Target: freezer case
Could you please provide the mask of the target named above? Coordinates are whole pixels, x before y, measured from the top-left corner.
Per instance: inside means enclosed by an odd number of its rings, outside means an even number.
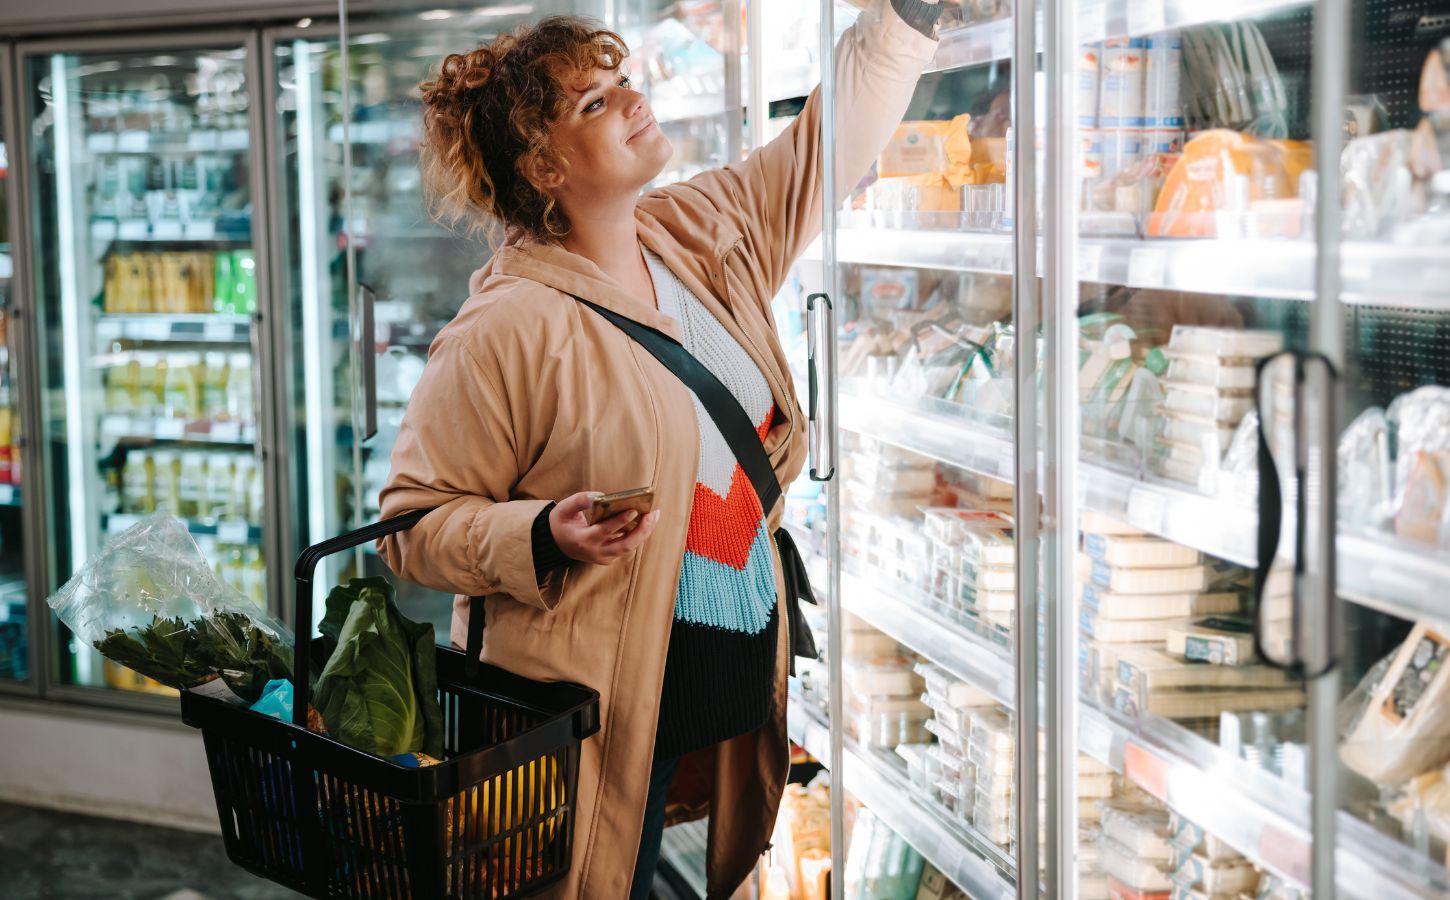
[[[268,478],[262,453],[265,411],[259,318],[267,309],[252,181],[259,166],[253,98],[257,76],[252,41],[244,35],[21,46],[20,52],[32,267],[42,416],[33,445],[46,474],[51,505],[46,520],[48,575],[43,590],[54,590],[113,536],[152,511],[165,510],[183,519],[223,581],[264,607],[268,603],[263,539]],[[103,660],[56,625],[56,667],[62,684],[161,693],[167,690]]]

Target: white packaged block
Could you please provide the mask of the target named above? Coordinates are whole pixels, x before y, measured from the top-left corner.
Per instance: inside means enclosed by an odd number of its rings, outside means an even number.
[[[900,648],[895,639],[883,633],[863,631],[857,632],[842,630],[842,649],[845,656],[866,657],[894,656],[900,653]]]
[[[1226,617],[1209,617],[1199,620],[1186,628],[1169,631],[1166,642],[1167,653],[1189,660],[1228,666],[1242,666],[1256,662],[1252,633],[1252,625],[1248,620]]]
[[[1236,592],[1184,592],[1161,594],[1127,594],[1112,591],[1094,583],[1079,584],[1081,599],[1085,607],[1090,607],[1100,615],[1115,619],[1145,619],[1199,617],[1213,615],[1234,615],[1242,609],[1242,596]]]
[[[1088,582],[1117,593],[1140,594],[1159,594],[1193,592],[1201,591],[1208,585],[1209,569],[1203,565],[1168,568],[1128,568],[1111,565],[1080,553],[1078,559],[1078,576],[1081,581]]]
[[[1169,817],[1166,810],[1131,810],[1109,805],[1103,811],[1101,824],[1105,838],[1114,843],[1122,850],[1135,857],[1155,861],[1165,866],[1173,853],[1169,841]]]
[[[995,700],[987,691],[957,679],[941,667],[921,659],[914,665],[914,671],[923,679],[927,692],[951,706],[959,709],[989,706],[995,705]]]
[[[1146,713],[1177,720],[1198,720],[1215,719],[1227,712],[1276,712],[1301,708],[1304,704],[1304,695],[1298,687],[1225,690],[1160,690],[1150,691],[1134,690],[1120,684],[1115,689],[1113,704],[1117,710],[1133,716]]]
[[[1191,566],[1201,562],[1200,553],[1196,549],[1163,539],[1143,536],[1116,536],[1085,534],[1083,541],[1084,552],[1091,558],[1115,566],[1129,568],[1169,568]]]
[[[1213,420],[1183,415],[1176,415],[1165,420],[1163,438],[1167,443],[1189,445],[1202,448],[1206,439],[1216,441],[1220,453],[1227,451],[1237,427]]]
[[[842,662],[843,683],[846,689],[852,693],[863,696],[902,696],[919,697],[924,685],[921,679],[912,669],[912,662],[909,658],[901,656],[881,657],[843,657]]]
[[[1200,357],[1210,357],[1220,360],[1253,360],[1279,352],[1284,345],[1280,332],[1239,330],[1200,326],[1174,325],[1168,348],[1173,355],[1188,355]]]
[[[1100,643],[1123,644],[1163,642],[1170,630],[1183,628],[1192,622],[1192,618],[1174,619],[1120,619],[1102,616],[1095,610],[1084,605],[1079,616],[1081,630],[1084,635]]]
[[[1235,424],[1256,407],[1252,394],[1229,393],[1187,384],[1166,383],[1164,407],[1169,413],[1226,423]]]
[[[1102,513],[1091,510],[1083,510],[1080,516],[1080,528],[1086,534],[1113,535],[1146,535],[1147,533],[1125,522]]]
[[[1201,385],[1221,389],[1246,391],[1254,388],[1256,381],[1255,367],[1211,355],[1197,355],[1170,351],[1166,380]]]
[[[1116,655],[1116,681],[1136,692],[1196,689],[1229,689],[1284,688],[1292,683],[1285,671],[1262,665],[1251,665],[1238,667],[1218,666],[1199,661],[1186,661],[1155,647],[1122,647]]]
[[[1108,875],[1134,890],[1140,892],[1167,892],[1173,885],[1164,860],[1144,856],[1120,845],[1109,836],[1103,842],[1103,868]]]
[[[1173,871],[1170,877],[1175,884],[1210,894],[1223,894],[1254,889],[1258,881],[1258,871],[1251,862],[1243,860],[1215,863],[1202,856],[1193,855],[1181,862]]]

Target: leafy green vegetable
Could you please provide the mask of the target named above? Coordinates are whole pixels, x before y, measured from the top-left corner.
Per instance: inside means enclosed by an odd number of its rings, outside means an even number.
[[[244,614],[235,612],[218,612],[202,616],[189,623],[179,618],[154,617],[150,625],[108,630],[94,645],[107,658],[162,683],[181,689],[190,688],[219,675],[242,700],[251,703],[259,697],[268,680],[291,678],[292,650]]]
[[[326,600],[326,613],[319,627],[330,655],[318,681],[314,702],[333,738],[385,758],[416,750],[434,757],[442,757],[443,717],[437,698],[436,654],[433,625],[410,621],[397,610],[390,583],[382,577],[354,579],[333,589]]]

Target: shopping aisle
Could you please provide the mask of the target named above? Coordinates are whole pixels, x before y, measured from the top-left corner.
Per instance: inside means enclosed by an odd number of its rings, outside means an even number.
[[[302,895],[258,878],[229,863],[220,837],[0,803],[0,896],[7,900],[202,900],[288,900]]]

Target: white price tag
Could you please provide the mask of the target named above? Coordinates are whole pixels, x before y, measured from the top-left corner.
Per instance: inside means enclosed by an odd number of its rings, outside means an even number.
[[[214,422],[211,428],[211,436],[218,441],[237,441],[241,435],[241,428],[240,423],[233,421],[226,421],[222,422]]]
[[[169,339],[172,334],[171,323],[164,320],[143,320],[132,323],[132,331],[138,339],[156,341]]]
[[[249,143],[249,132],[244,129],[232,129],[219,132],[217,138],[217,144],[220,149],[239,149],[246,148]]]
[[[115,220],[97,220],[92,222],[91,229],[93,240],[99,243],[104,242],[108,242],[116,238],[118,230],[117,224]]]
[[[1079,31],[1078,40],[1084,43],[1096,42],[1105,38],[1107,34],[1107,4],[1103,2],[1089,2],[1079,7],[1078,20]]]
[[[116,146],[118,150],[129,152],[145,152],[149,146],[149,133],[142,131],[126,131],[117,135]]]
[[[249,527],[246,522],[238,521],[229,521],[218,524],[217,539],[219,543],[230,544],[242,544],[247,542],[249,534]]]
[[[156,420],[154,433],[158,439],[169,440],[178,440],[185,436],[185,423],[182,419],[168,418]]]
[[[215,238],[216,230],[214,221],[208,220],[188,222],[185,227],[186,238],[192,240],[210,240]]]
[[[1162,249],[1147,247],[1132,249],[1129,259],[1127,282],[1130,286],[1141,287],[1159,287],[1163,285],[1166,271],[1166,254]]]
[[[1010,59],[1013,55],[1013,37],[1012,18],[1000,20],[992,26],[991,39],[991,59]]]
[[[1127,516],[1129,524],[1148,532],[1160,534],[1165,526],[1167,501],[1163,495],[1149,489],[1135,488],[1130,491],[1127,507]]]
[[[1084,719],[1081,724],[1079,738],[1081,752],[1104,763],[1111,765],[1111,751],[1113,739],[1113,733],[1110,727],[1103,722],[1095,719]]]
[[[1128,0],[1127,9],[1127,26],[1129,34],[1133,36],[1143,36],[1160,33],[1166,29],[1166,14],[1164,0]]]
[[[1078,274],[1079,279],[1085,281],[1095,281],[1100,279],[1102,252],[1102,246],[1098,244],[1081,243],[1079,247]]]
[[[204,336],[206,341],[230,341],[234,340],[237,330],[231,322],[207,322],[204,327]]]
[[[153,237],[158,240],[182,240],[184,233],[182,222],[169,220],[155,222],[153,230]]]
[[[95,133],[87,135],[86,143],[88,151],[95,153],[105,152],[114,150],[116,145],[116,137],[114,133],[110,132],[103,133]]]
[[[145,240],[148,235],[148,223],[144,220],[127,220],[118,224],[116,231],[117,237],[122,240]]]

